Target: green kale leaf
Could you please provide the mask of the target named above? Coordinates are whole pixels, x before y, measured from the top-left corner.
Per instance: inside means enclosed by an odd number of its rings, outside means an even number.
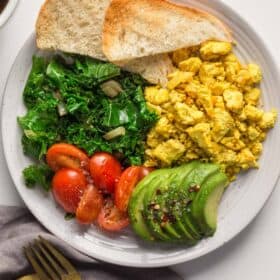
[[[51,187],[51,180],[53,176],[53,171],[45,164],[40,164],[36,165],[31,165],[23,170],[23,174],[26,186],[30,188],[34,188],[37,185],[42,186],[45,191],[49,191]]]
[[[18,122],[22,129],[24,134],[22,140],[22,142],[24,153],[36,159],[41,159],[46,153],[48,147],[54,143],[59,139],[59,135],[57,130],[58,122],[58,115],[56,110],[57,102],[51,99],[48,102],[39,104],[38,106],[33,108],[28,111],[26,115],[22,117],[18,117]]]
[[[48,148],[55,143],[60,142],[70,143],[82,149],[90,156],[98,150],[121,155],[123,165],[141,165],[144,161],[144,149],[146,134],[158,119],[157,115],[149,110],[146,104],[143,92],[147,82],[138,75],[129,73],[112,64],[81,56],[70,55],[72,63],[66,62],[64,57],[56,56],[49,60],[34,56],[33,65],[23,93],[23,98],[28,111],[24,116],[18,117],[18,122],[23,131],[22,144],[24,153],[37,160],[44,160]],[[103,91],[101,85],[112,78],[121,85],[122,91],[114,98],[108,97]],[[39,174],[48,176],[49,172],[41,166],[38,170],[34,167],[24,171],[27,184],[31,186],[36,177],[33,178],[30,174]],[[107,141],[103,136],[110,131],[121,126],[125,128],[125,134]]]

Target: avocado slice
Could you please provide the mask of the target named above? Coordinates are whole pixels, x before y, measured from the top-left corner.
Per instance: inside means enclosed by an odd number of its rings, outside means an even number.
[[[179,193],[183,191],[189,200],[187,203],[186,207],[183,212],[181,220],[187,231],[192,235],[194,239],[201,239],[203,234],[203,230],[201,229],[199,225],[193,217],[190,208],[192,202],[197,194],[197,192],[193,191],[194,186],[199,186],[208,179],[208,177],[215,173],[219,170],[219,166],[214,164],[208,163],[203,163],[199,162],[195,169],[190,172],[185,180],[179,184],[177,192]]]
[[[128,212],[130,219],[131,224],[135,232],[141,237],[146,240],[153,241],[154,239],[153,235],[149,231],[142,214],[143,208],[143,199],[148,183],[144,183],[146,184],[139,184],[137,190],[134,191],[132,196],[129,202],[128,211]],[[150,184],[153,181],[151,180]]]
[[[188,227],[184,224],[183,219],[188,204],[190,200],[186,194],[187,193],[182,191],[180,192],[179,193],[177,189],[175,189],[168,192],[167,199],[165,199],[165,204],[164,206],[168,213],[171,218],[172,223],[171,223],[173,228],[181,235],[181,240],[188,243],[189,245],[193,245],[196,244],[200,237],[200,235],[198,239],[190,230],[190,227]]]
[[[173,188],[168,191],[167,195],[167,199],[165,199],[165,203],[163,206],[168,212],[170,214],[173,221],[172,225],[175,230],[181,235],[183,239],[188,240],[191,245],[194,245],[200,237],[193,234],[190,226],[186,226],[183,222],[183,217],[187,209],[187,205],[190,203],[189,193],[182,188],[181,187],[187,179],[192,171],[199,166],[200,162],[198,161],[193,161],[192,163],[182,166],[179,168],[174,169],[172,183]]]
[[[158,178],[157,182],[149,186],[149,187],[144,195],[143,202],[144,207],[143,208],[143,215],[147,225],[150,231],[157,240],[166,241],[171,241],[179,237],[176,232],[169,228],[166,230],[161,227],[161,218],[162,214],[161,201],[156,195],[158,189],[160,188],[163,192],[167,192],[169,188],[168,183],[168,177],[173,175],[169,172],[166,172],[165,177],[164,175]]]
[[[192,207],[188,206],[187,207],[183,213],[182,219],[185,226],[187,227],[194,238],[199,240],[203,237],[203,233],[195,219],[193,217],[191,213],[191,208]],[[190,201],[190,206],[191,204],[191,199]]]
[[[159,178],[162,178],[168,175],[167,168],[162,170],[156,170],[151,173],[138,183],[131,196],[128,207],[128,212],[130,219],[132,227],[137,234],[144,239],[151,241],[155,240],[155,238],[147,227],[146,222],[143,215],[144,205],[143,200],[147,190],[148,190],[150,185],[154,184],[155,182],[159,182]]]
[[[202,163],[198,161],[193,162],[176,168],[156,170],[147,176],[137,185],[132,194],[129,204],[128,210],[132,226],[136,233],[144,239],[152,241],[181,242],[191,245],[193,245],[204,236],[210,236],[215,232],[217,223],[217,213],[218,205],[228,180],[225,174],[221,171],[218,165],[211,163]]]
[[[179,188],[176,186],[185,180],[190,172],[199,165],[199,162],[192,162],[192,163],[178,167],[179,168],[170,169],[170,176],[160,184],[151,188],[146,194],[144,201],[147,203],[145,207],[145,217],[149,217],[147,223],[150,230],[154,232],[154,234],[159,235],[160,240],[167,241],[183,241],[188,244],[193,245],[196,241],[183,225],[180,220],[180,214],[185,208],[185,204],[180,205],[179,201],[185,201],[181,199],[186,195],[181,192],[181,198],[177,197]],[[170,201],[176,201],[176,205],[171,206]],[[165,235],[169,235],[167,239]],[[161,236],[163,232],[164,236]]]
[[[191,209],[192,214],[203,230],[204,234],[207,236],[213,235],[216,229],[217,225],[217,216],[218,206],[223,193],[225,188],[228,183],[228,179],[226,175],[222,172],[218,171],[207,179],[201,186],[201,188],[194,200],[192,204]]]

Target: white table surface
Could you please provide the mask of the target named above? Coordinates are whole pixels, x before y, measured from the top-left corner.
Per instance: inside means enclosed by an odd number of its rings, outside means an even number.
[[[191,262],[175,266],[174,269],[182,275],[184,279],[191,280],[252,280],[275,280],[280,279],[280,193],[280,189],[278,185],[273,195],[257,219],[245,230],[233,240],[220,249],[208,255]],[[7,24],[0,31],[0,93],[2,98],[5,82],[9,71],[17,53],[29,35],[34,29],[35,22],[38,11],[43,0],[19,0],[19,4],[14,14]],[[264,1],[256,0],[225,0],[225,2],[231,6],[241,14],[258,32],[263,37],[275,58],[280,65],[280,38],[278,28],[280,24],[280,1],[276,0],[268,0]],[[24,205],[17,193],[9,175],[3,156],[2,143],[0,149],[0,205]]]

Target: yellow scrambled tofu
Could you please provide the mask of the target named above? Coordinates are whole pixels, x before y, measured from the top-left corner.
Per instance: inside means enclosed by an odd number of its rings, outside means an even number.
[[[268,130],[274,126],[277,116],[276,109],[266,113],[258,107],[261,96],[261,90],[257,87],[263,77],[259,66],[252,63],[244,66],[232,52],[232,44],[225,42],[208,41],[199,46],[176,51],[171,56],[177,69],[168,76],[168,83],[166,89],[159,86],[146,87],[145,96],[148,106],[160,116],[158,122],[151,130],[148,135],[146,145],[146,166],[159,167],[165,167],[182,164],[195,159],[216,162],[220,164],[229,177],[233,180],[240,171],[258,167],[258,161],[263,149],[262,143],[265,139]]]

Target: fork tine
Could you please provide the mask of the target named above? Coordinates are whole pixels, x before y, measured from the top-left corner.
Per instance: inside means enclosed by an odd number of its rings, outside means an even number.
[[[29,261],[36,272],[39,276],[41,280],[49,280],[49,278],[41,268],[39,264],[33,256],[30,247],[25,247],[23,248],[26,255]]]
[[[57,275],[53,269],[51,267],[44,259],[41,255],[37,248],[33,246],[32,248],[32,246],[30,247],[33,252],[39,260],[42,265],[50,276],[51,276],[53,280],[59,280],[58,276]]]
[[[56,249],[46,240],[40,236],[39,237],[39,238],[41,241],[49,250],[57,259],[65,270],[70,274],[70,273],[74,274],[78,274],[78,272],[76,270],[68,260]]]
[[[60,276],[65,275],[65,273],[60,266],[56,263],[54,259],[46,250],[38,240],[35,240],[36,245],[38,246],[41,251],[48,260],[52,266],[55,270]]]

